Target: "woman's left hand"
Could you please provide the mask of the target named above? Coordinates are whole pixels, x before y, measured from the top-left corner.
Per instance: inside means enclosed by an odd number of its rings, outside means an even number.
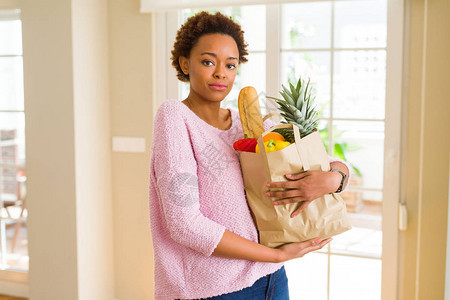
[[[265,194],[270,197],[279,198],[273,201],[273,205],[278,205],[291,203],[302,202],[299,208],[290,215],[294,217],[307,207],[312,201],[326,194],[336,191],[340,184],[342,176],[338,173],[334,172],[318,171],[306,171],[298,174],[286,174],[286,178],[290,181],[284,182],[272,182],[266,186],[269,188],[282,188],[288,190],[282,191],[269,191]]]

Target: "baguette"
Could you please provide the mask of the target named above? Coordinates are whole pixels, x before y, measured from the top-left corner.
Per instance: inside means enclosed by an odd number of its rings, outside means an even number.
[[[239,113],[243,130],[244,136],[245,134],[250,138],[258,138],[263,134],[264,130],[263,122],[260,108],[258,95],[254,87],[249,86],[241,89],[238,99]]]

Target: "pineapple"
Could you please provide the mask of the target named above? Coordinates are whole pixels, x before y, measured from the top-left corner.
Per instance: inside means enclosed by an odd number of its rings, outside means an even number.
[[[284,124],[291,123],[299,128],[301,137],[306,136],[317,129],[318,121],[318,113],[314,104],[314,98],[311,94],[310,80],[306,84],[300,77],[295,87],[289,82],[289,89],[282,85],[282,90],[280,93],[283,99],[279,99],[267,96],[274,100],[279,106],[279,110],[285,121],[280,122]],[[283,135],[287,141],[294,143],[295,141],[293,130],[292,128],[281,128],[273,130]]]

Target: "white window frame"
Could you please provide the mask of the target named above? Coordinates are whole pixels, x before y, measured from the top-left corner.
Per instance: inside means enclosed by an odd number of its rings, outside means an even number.
[[[400,207],[404,202],[400,197],[400,181],[401,145],[402,135],[402,110],[405,102],[402,88],[404,69],[403,71],[404,13],[404,0],[387,0],[388,5],[387,22],[386,75],[385,128],[389,128],[389,134],[385,134],[384,153],[383,194],[382,213],[383,217],[382,228],[383,235],[382,240],[382,277],[381,300],[393,300],[398,298],[400,292],[398,286],[399,262],[398,257],[399,221],[398,214]],[[153,54],[153,114],[165,99],[178,99],[178,82],[175,71],[170,62],[170,54],[178,27],[178,10],[168,12],[154,12],[152,20]],[[280,83],[280,72],[279,65],[281,49],[280,22],[280,4],[266,4],[266,93],[270,95],[278,94]],[[313,2],[318,0],[309,0]]]

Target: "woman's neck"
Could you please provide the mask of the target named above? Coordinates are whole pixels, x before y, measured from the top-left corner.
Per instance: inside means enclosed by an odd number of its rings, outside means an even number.
[[[222,125],[223,119],[220,106],[220,102],[203,101],[190,97],[190,94],[183,102],[198,116],[206,122],[214,126],[218,125]]]

